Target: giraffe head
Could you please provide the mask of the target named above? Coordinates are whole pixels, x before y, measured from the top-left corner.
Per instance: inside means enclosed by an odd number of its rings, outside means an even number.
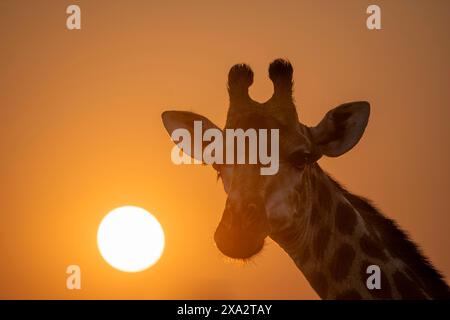
[[[370,108],[368,102],[354,102],[341,105],[329,111],[316,127],[308,127],[299,122],[295,105],[292,97],[293,69],[290,63],[284,60],[278,59],[271,63],[269,70],[269,76],[274,86],[273,96],[267,101],[263,103],[256,102],[249,96],[248,89],[253,82],[253,73],[249,66],[239,63],[231,68],[228,77],[228,88],[230,103],[225,128],[260,129],[279,129],[279,153],[278,172],[273,175],[261,175],[260,164],[216,164],[212,166],[221,178],[225,191],[228,195],[223,214],[214,236],[215,241],[220,251],[228,257],[246,259],[254,255],[262,249],[265,238],[276,233],[281,233],[293,223],[295,216],[302,215],[302,208],[307,206],[298,206],[298,189],[309,188],[302,178],[305,172],[322,156],[337,157],[350,150],[360,139],[368,122]],[[205,117],[191,112],[175,111],[165,111],[162,116],[164,124],[170,135],[176,128],[185,128],[190,132],[194,132],[194,121],[201,121],[204,129],[219,128]]]

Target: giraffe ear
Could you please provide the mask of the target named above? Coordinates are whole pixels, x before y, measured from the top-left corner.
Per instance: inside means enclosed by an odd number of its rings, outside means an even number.
[[[324,156],[336,157],[345,153],[354,147],[358,143],[364,132],[367,125],[370,113],[370,103],[363,101],[357,101],[343,104],[329,111],[320,123],[315,127],[311,128],[312,137],[315,144]]]
[[[216,129],[222,132],[217,126],[204,116],[194,113],[186,111],[166,111],[161,114],[163,123],[172,140],[174,140],[174,136],[178,136],[173,133],[178,129],[183,129],[189,132],[190,141],[183,141],[182,145],[190,146],[187,148],[183,148],[184,152],[196,160],[203,161],[202,156],[203,151],[209,142],[202,139],[204,132],[209,129]],[[199,154],[195,154],[195,146],[196,140],[201,141],[201,148]],[[198,130],[194,130],[195,126],[199,121],[201,124],[200,132],[195,132]],[[179,141],[179,136],[175,139]],[[198,137],[195,135],[201,135]],[[173,141],[177,144],[177,141]]]

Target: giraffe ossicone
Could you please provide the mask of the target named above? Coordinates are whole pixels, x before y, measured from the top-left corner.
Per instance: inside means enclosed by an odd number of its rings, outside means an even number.
[[[261,250],[267,237],[271,238],[287,252],[314,289],[322,299],[450,299],[450,290],[443,277],[422,254],[420,250],[392,220],[386,217],[367,200],[349,192],[322,170],[317,162],[322,156],[337,157],[351,150],[361,139],[368,123],[371,107],[365,100],[345,103],[329,111],[316,126],[310,127],[300,123],[293,99],[293,67],[287,60],[277,59],[269,65],[269,77],[273,83],[274,93],[270,99],[262,103],[255,101],[249,96],[248,89],[253,82],[253,72],[247,64],[237,64],[231,68],[228,77],[229,108],[224,129],[279,130],[279,160],[277,174],[261,176],[258,164],[247,163],[221,164],[215,162],[212,166],[221,178],[227,197],[222,217],[214,235],[217,248],[227,256],[240,259],[250,258]],[[202,115],[184,111],[168,111],[163,114],[163,123],[169,134],[182,127],[193,136],[195,122],[200,121],[204,129],[214,128],[222,132],[220,128]],[[374,265],[379,266],[380,288],[368,288],[368,271]],[[208,146],[202,140],[201,151]],[[195,157],[195,152],[188,155]]]

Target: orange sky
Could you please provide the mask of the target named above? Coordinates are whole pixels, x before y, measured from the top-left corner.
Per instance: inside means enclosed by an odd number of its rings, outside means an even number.
[[[1,0],[0,5],[0,222],[0,298],[312,298],[317,296],[286,254],[271,240],[260,255],[244,266],[226,262],[214,245],[213,234],[224,207],[225,195],[212,169],[201,166],[174,166],[169,158],[172,144],[161,123],[160,114],[167,109],[185,109],[204,114],[221,126],[225,120],[227,104],[226,78],[229,68],[236,62],[249,62],[255,73],[255,81],[250,91],[255,100],[265,100],[272,95],[272,86],[267,76],[268,65],[274,58],[286,57],[294,64],[295,97],[302,122],[315,125],[330,108],[351,100],[370,100],[372,113],[365,135],[356,148],[339,159],[320,159],[321,166],[354,192],[372,199],[386,215],[396,220],[424,250],[438,268],[448,277],[450,273],[449,239],[450,205],[447,200],[450,183],[448,142],[450,110],[450,44],[449,39],[450,1],[360,1],[220,1],[35,1]],[[160,261],[147,271],[135,274],[122,273],[105,264],[96,247],[96,230],[103,216],[112,208],[128,204],[145,207],[159,219],[166,233],[166,249]],[[82,269],[82,291],[70,291],[65,288],[65,267],[77,263]],[[82,8],[82,31],[68,31],[65,27],[66,7],[74,2]],[[375,2],[382,8],[382,31],[368,31],[365,24],[367,6]]]

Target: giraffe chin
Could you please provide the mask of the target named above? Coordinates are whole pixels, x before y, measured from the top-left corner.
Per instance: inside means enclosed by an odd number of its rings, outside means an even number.
[[[217,247],[221,253],[228,257],[235,259],[248,259],[257,254],[261,251],[264,245],[264,241],[265,237],[260,237],[258,241],[254,238],[243,236],[238,236],[234,235],[230,232],[227,233],[222,231],[218,228],[215,233],[214,238]]]

